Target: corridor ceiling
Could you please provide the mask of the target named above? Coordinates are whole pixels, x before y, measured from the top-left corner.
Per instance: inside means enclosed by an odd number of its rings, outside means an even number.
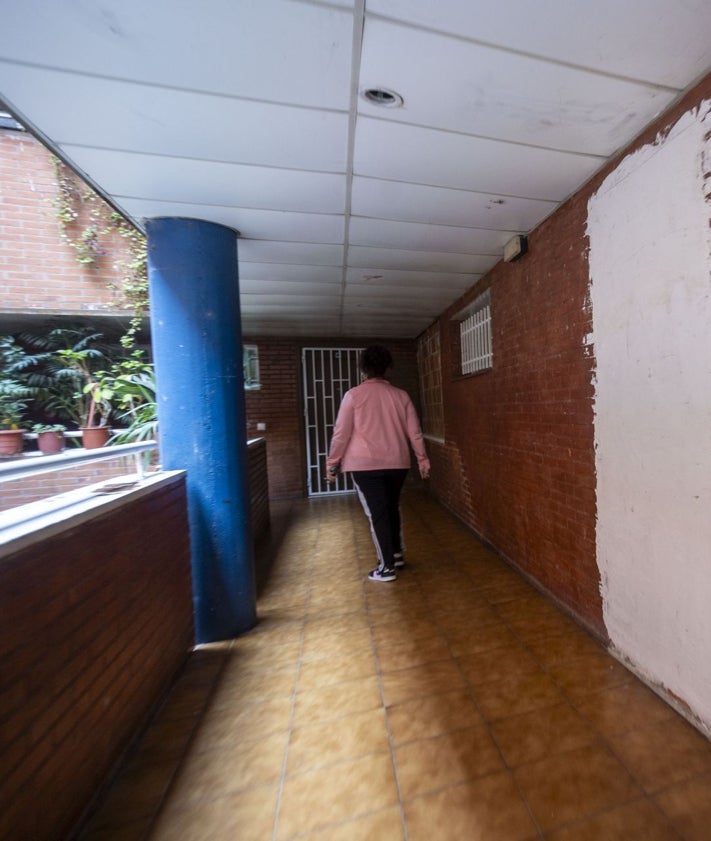
[[[238,229],[242,318],[245,335],[414,338],[502,257],[503,246],[513,235],[530,231],[711,68],[711,1],[702,0],[329,0],[0,0],[0,96],[9,110],[134,220],[173,215],[210,220]],[[364,92],[375,89],[400,94],[402,105],[368,101]]]

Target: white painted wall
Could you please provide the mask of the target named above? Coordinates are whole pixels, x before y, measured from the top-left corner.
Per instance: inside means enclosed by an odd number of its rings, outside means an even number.
[[[711,190],[711,143],[704,137],[711,129],[710,102],[687,114],[662,138],[626,157],[587,204],[593,328],[591,336],[596,360],[595,423],[597,486],[597,553],[606,626],[615,650],[644,678],[680,698],[704,728],[711,732],[711,273],[711,203],[703,195]]]

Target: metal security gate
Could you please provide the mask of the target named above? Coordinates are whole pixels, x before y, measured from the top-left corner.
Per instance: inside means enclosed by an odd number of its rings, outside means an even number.
[[[306,443],[308,496],[354,491],[350,476],[339,475],[336,482],[329,485],[325,480],[327,455],[334,424],[342,398],[346,391],[361,382],[359,363],[361,348],[304,348],[302,352],[302,362]]]

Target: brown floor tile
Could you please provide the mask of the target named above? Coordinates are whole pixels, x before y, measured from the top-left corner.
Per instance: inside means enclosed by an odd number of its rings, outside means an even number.
[[[397,704],[409,699],[447,691],[464,687],[465,682],[456,662],[452,658],[448,660],[428,663],[399,671],[387,672],[382,673],[382,681],[386,704],[391,705]]]
[[[545,636],[535,635],[532,639],[527,638],[525,631],[519,630],[518,635],[523,642],[527,645],[534,655],[544,666],[549,667],[555,664],[567,662],[596,653],[604,652],[604,648],[585,632],[576,628],[575,632]]]
[[[225,706],[232,706],[236,703],[244,704],[263,700],[289,697],[294,693],[296,682],[296,667],[290,665],[284,668],[261,672],[241,670],[231,670],[219,683],[210,701],[210,710]]]
[[[607,690],[595,693],[580,701],[575,702],[577,709],[586,718],[605,736],[610,736],[636,728],[674,719],[677,715],[672,709],[639,681],[635,681]]]
[[[623,766],[605,749],[598,745],[591,745],[524,765],[515,771],[516,779],[536,819],[544,830],[550,830],[580,818],[586,817],[641,796],[642,792]]]
[[[135,761],[124,768],[110,790],[99,811],[92,820],[97,829],[121,826],[154,815],[161,803],[178,769],[176,762],[165,762],[158,764],[140,765]]]
[[[369,631],[369,624],[364,611],[351,611],[329,617],[319,616],[308,620],[304,626],[304,640],[319,639],[327,636]]]
[[[569,826],[545,836],[547,841],[671,841],[679,838],[668,820],[648,799],[637,800]]]
[[[489,624],[475,629],[464,627],[456,629],[442,629],[454,657],[461,657],[474,653],[496,648],[519,644],[516,638],[503,622],[500,621],[496,624]]]
[[[294,728],[289,742],[287,773],[291,774],[306,771],[320,766],[351,759],[369,754],[389,752],[389,740],[386,725],[385,714],[382,708],[339,718],[337,722],[317,723]]]
[[[339,498],[299,504],[273,562],[269,581],[258,601],[258,627],[236,640],[198,648],[189,658],[173,692],[99,812],[85,841],[271,841],[276,828],[275,841],[434,841],[549,841],[711,840],[711,745],[583,631],[454,520],[424,497],[405,494],[408,566],[391,587],[365,581],[375,557],[367,523],[354,499]]]
[[[258,740],[273,734],[286,732],[291,718],[292,702],[291,698],[279,698],[230,707],[224,707],[210,711],[195,731],[195,738],[192,749],[199,751],[210,751],[224,748],[229,749],[242,742]]]
[[[264,786],[255,788],[207,801],[201,801],[192,808],[171,808],[163,811],[147,841],[197,841],[247,841],[263,841],[271,837],[277,800],[277,786]]]
[[[277,784],[282,774],[287,743],[287,734],[281,733],[255,741],[238,742],[229,749],[195,752],[187,757],[168,794],[167,803],[189,807],[197,801],[210,799],[260,785]]]
[[[362,629],[328,635],[324,634],[319,635],[315,634],[304,640],[302,652],[302,661],[306,661],[348,656],[372,652],[372,641],[369,629]]]
[[[554,663],[548,666],[548,671],[565,693],[572,699],[582,699],[589,694],[636,681],[636,677],[612,657],[600,650],[591,652],[585,656],[559,663]]]
[[[178,760],[185,751],[192,737],[193,732],[199,724],[199,718],[193,719],[164,719],[160,715],[152,722],[140,742],[138,750],[145,764],[156,763],[165,760]]]
[[[381,669],[385,672],[401,670],[441,660],[451,660],[449,649],[443,638],[436,636],[422,639],[410,639],[403,642],[379,645],[377,649],[377,654]]]
[[[324,828],[330,824],[337,823],[396,805],[398,801],[397,789],[390,754],[369,756],[286,778],[283,789],[277,831],[277,840],[284,841],[297,834]]]
[[[366,841],[404,841],[403,821],[399,807],[392,807],[382,811],[336,825],[332,825],[325,829],[299,836],[299,841]]]
[[[680,718],[672,718],[651,726],[616,734],[608,739],[612,749],[647,792],[653,792],[711,770],[711,743],[700,733]]]
[[[653,799],[670,819],[686,841],[708,841],[710,836],[711,820],[711,774],[705,774],[682,783],[673,786],[656,794]]]
[[[302,691],[364,678],[371,678],[376,676],[376,663],[374,655],[370,652],[343,657],[303,662],[300,668],[298,682],[298,690]]]
[[[382,702],[379,683],[377,677],[369,677],[328,686],[322,686],[297,692],[293,725],[300,726],[310,723],[338,718],[355,713],[376,709],[382,706]]]
[[[401,794],[404,800],[458,783],[486,775],[492,772],[505,770],[500,754],[485,725],[480,724],[473,727],[448,733],[432,738],[407,743],[395,749],[395,758]]]
[[[372,632],[373,639],[377,647],[381,648],[385,645],[394,645],[406,643],[413,640],[441,637],[438,627],[430,619],[415,620],[401,619],[389,617],[387,621],[377,624],[373,621]]]
[[[600,739],[591,726],[567,702],[537,709],[530,712],[496,721],[491,724],[492,732],[509,766],[514,767],[533,761],[595,743]]]
[[[524,647],[518,644],[511,644],[466,655],[459,658],[460,667],[467,678],[473,685],[502,680],[511,673],[527,674],[541,673],[542,667]]]
[[[416,698],[388,708],[387,713],[394,744],[401,744],[412,740],[432,737],[455,730],[467,728],[482,722],[482,718],[475,703],[468,692],[458,691],[451,692],[420,698]]]
[[[543,672],[533,673],[519,673],[514,671],[499,680],[472,686],[473,693],[484,715],[489,722],[563,702],[565,698],[559,689],[549,676]]]
[[[409,841],[490,841],[526,841],[537,837],[535,827],[525,806],[508,773],[499,773],[450,787],[439,792],[414,798],[404,804]]]

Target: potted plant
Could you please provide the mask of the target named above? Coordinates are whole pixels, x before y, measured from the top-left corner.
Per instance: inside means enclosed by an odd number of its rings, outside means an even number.
[[[0,456],[11,456],[22,452],[23,444],[23,435],[26,430],[21,426],[28,403],[32,396],[32,389],[18,378],[24,359],[24,353],[14,342],[11,336],[2,336],[0,340]]]
[[[0,456],[12,456],[22,452],[23,444],[23,436],[26,430],[21,427],[22,419],[27,406],[26,401],[22,398],[27,392],[26,388],[3,377],[0,381]]]
[[[111,377],[102,372],[93,371],[89,361],[97,354],[89,348],[73,349],[56,350],[56,356],[67,366],[66,370],[73,372],[76,378],[76,390],[73,395],[77,403],[79,415],[79,427],[82,432],[83,446],[88,449],[104,446],[108,441],[111,434],[109,419],[112,409],[113,391],[111,387]]]
[[[32,428],[33,432],[37,433],[37,437],[38,447],[41,452],[47,455],[62,452],[65,448],[65,438],[64,434],[66,427],[61,424],[35,424]]]

